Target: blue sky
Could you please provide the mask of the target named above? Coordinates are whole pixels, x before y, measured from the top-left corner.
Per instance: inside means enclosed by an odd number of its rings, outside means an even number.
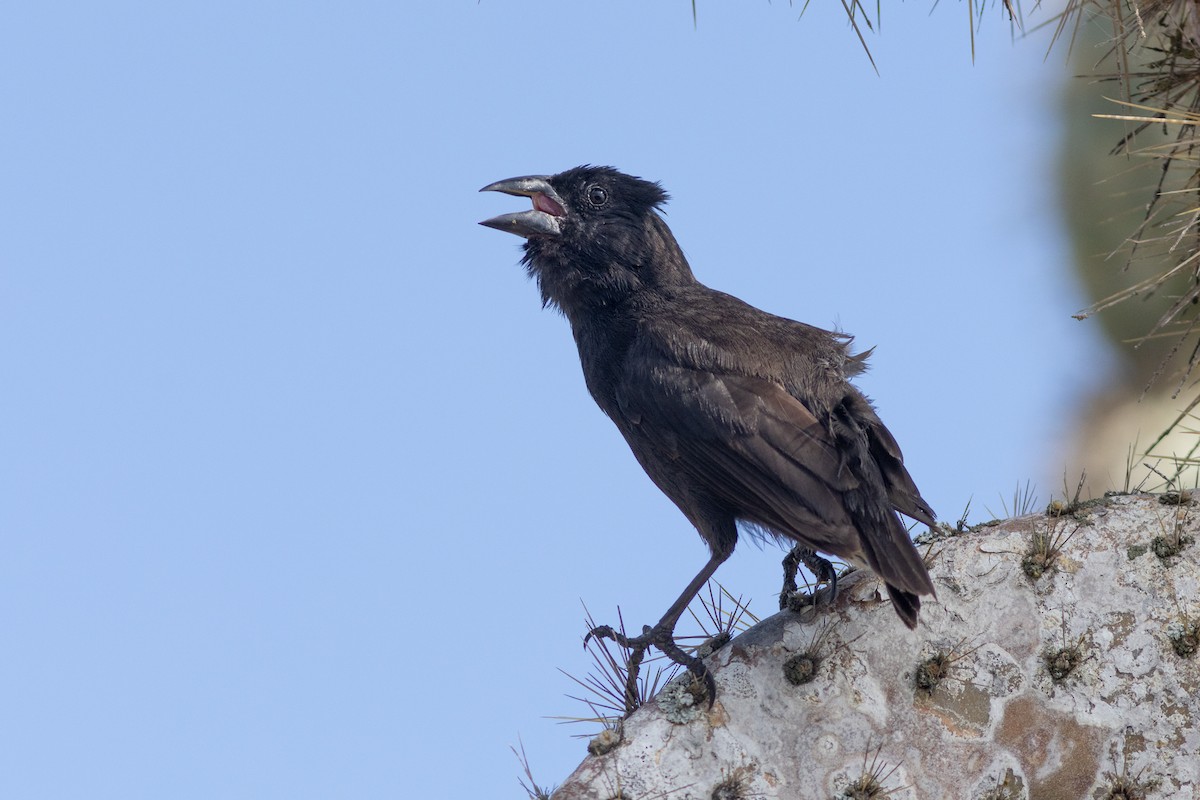
[[[701,280],[778,314],[846,330],[876,353],[863,385],[904,448],[913,475],[943,519],[954,520],[972,496],[977,521],[1028,477],[1049,493],[1060,481],[1060,446],[1079,399],[1107,363],[1090,326],[1068,317],[1084,304],[1072,283],[1056,205],[1057,102],[1068,69],[1061,50],[1045,61],[1046,37],[1013,43],[999,8],[987,10],[972,67],[965,6],[908,4],[885,11],[881,34],[868,37],[881,73],[876,76],[836,4],[806,12],[784,3],[700,4],[697,28],[688,3],[480,2],[418,4],[9,3],[0,31],[0,350],[0,638],[0,796],[33,798],[522,797],[510,748],[521,735],[540,782],[559,781],[584,755],[583,744],[548,716],[583,714],[561,669],[585,673],[581,599],[600,620],[654,621],[708,556],[696,534],[642,474],[619,436],[586,395],[566,322],[544,310],[518,263],[520,240],[475,224],[523,203],[476,190],[497,179],[597,162],[661,181],[673,196],[667,217]],[[717,577],[770,614],[782,553],[745,544]]]

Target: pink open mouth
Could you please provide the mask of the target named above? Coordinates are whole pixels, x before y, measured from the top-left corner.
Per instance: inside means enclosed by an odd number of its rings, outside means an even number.
[[[561,205],[546,195],[541,193],[535,193],[531,196],[534,209],[553,216],[558,217],[565,216],[565,212]]]

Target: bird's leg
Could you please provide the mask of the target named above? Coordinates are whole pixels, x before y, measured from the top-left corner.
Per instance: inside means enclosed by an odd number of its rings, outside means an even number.
[[[784,572],[783,586],[779,596],[779,605],[781,611],[789,606],[789,598],[799,590],[796,580],[800,562],[799,553],[803,548],[798,545],[787,553],[782,561]]]
[[[808,568],[819,582],[827,582],[830,587],[830,604],[837,598],[837,573],[830,561],[818,555],[816,551],[797,544],[783,559],[784,581],[779,600],[781,610],[792,606],[792,598],[796,596],[798,589],[796,578],[800,564]]]
[[[689,584],[656,625],[643,628],[643,633],[636,637],[629,637],[606,625],[597,626],[588,632],[584,639],[585,647],[592,637],[611,639],[621,646],[631,649],[625,690],[627,710],[631,710],[637,706],[637,680],[640,664],[646,652],[651,646],[655,647],[672,661],[686,667],[696,678],[704,683],[711,707],[717,694],[715,681],[701,659],[685,652],[674,641],[674,628],[690,602],[731,553],[715,553]]]
[[[626,667],[625,703],[626,715],[630,714],[639,707],[640,701],[637,684],[641,663],[645,654],[645,648],[630,652]]]

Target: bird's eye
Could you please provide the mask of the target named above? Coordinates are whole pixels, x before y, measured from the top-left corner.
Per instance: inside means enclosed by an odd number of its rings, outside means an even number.
[[[593,185],[587,189],[587,200],[594,206],[602,206],[608,201],[608,194],[605,188],[598,185]]]

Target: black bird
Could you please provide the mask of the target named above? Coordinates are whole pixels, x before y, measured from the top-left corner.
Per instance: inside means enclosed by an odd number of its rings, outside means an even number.
[[[660,185],[605,167],[582,166],[551,176],[528,176],[499,181],[480,190],[530,197],[533,209],[491,218],[480,224],[525,237],[523,264],[538,283],[544,303],[558,308],[571,323],[589,393],[619,429],[649,477],[691,521],[710,548],[711,558],[654,627],[628,639],[604,625],[588,634],[609,637],[634,648],[638,660],[651,644],[704,680],[712,703],[716,685],[699,659],[685,654],[674,642],[673,629],[689,603],[736,547],[738,524],[798,546],[799,559],[809,561],[816,550],[871,569],[883,580],[898,616],[912,629],[917,623],[921,595],[935,593],[929,574],[897,511],[932,527],[936,518],[904,466],[900,448],[864,395],[847,379],[864,371],[868,353],[850,354],[850,337],[770,314],[698,282],[668,226],[657,212],[669,198]]]

